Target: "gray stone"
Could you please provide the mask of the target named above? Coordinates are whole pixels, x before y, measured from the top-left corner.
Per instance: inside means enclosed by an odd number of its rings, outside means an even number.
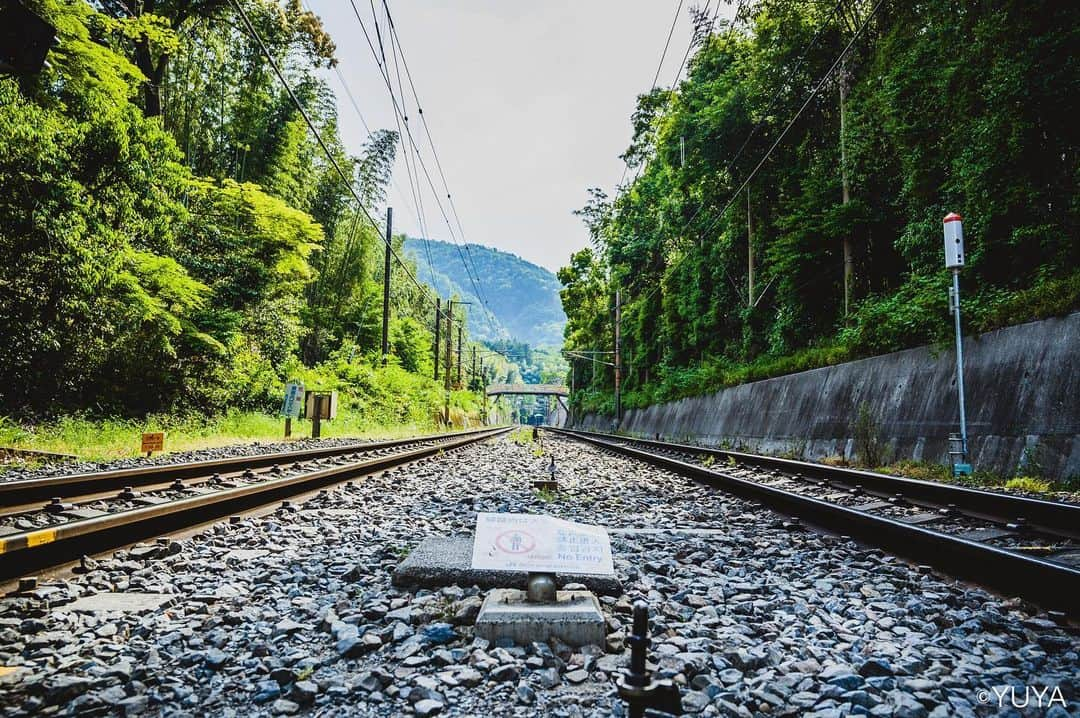
[[[858,674],[864,677],[883,676],[893,675],[894,671],[891,665],[887,660],[880,658],[871,658],[861,663],[858,669]]]
[[[506,664],[495,667],[489,674],[491,679],[497,682],[516,681],[520,674],[518,668],[512,664]]]
[[[442,711],[445,704],[437,700],[427,698],[417,702],[414,706],[415,715],[422,717],[436,715]]]
[[[576,669],[566,673],[564,677],[566,681],[572,684],[579,684],[587,680],[589,673],[583,669]]]
[[[315,682],[308,680],[303,680],[295,683],[290,694],[293,699],[303,706],[313,702],[319,693],[319,687]]]
[[[455,603],[452,608],[453,612],[452,622],[456,625],[472,625],[475,621],[484,600],[479,596],[469,596]]]
[[[86,678],[62,674],[47,677],[43,684],[45,701],[50,704],[57,704],[64,703],[85,692],[92,686],[91,681]]]
[[[73,602],[64,606],[64,610],[69,611],[94,613],[105,612],[141,613],[154,610],[170,604],[176,599],[175,595],[155,593],[136,593],[102,592],[77,599]]]
[[[862,685],[864,681],[862,677],[853,673],[848,672],[836,674],[828,679],[828,683],[836,686],[844,690],[852,690]]]
[[[474,585],[484,588],[516,588],[524,590],[527,586],[528,573],[471,569],[473,537],[429,537],[423,540],[395,570],[392,579],[393,585],[404,588],[438,588],[451,585]],[[590,576],[569,574],[557,576],[561,584],[581,583],[597,594],[616,596],[623,594],[621,583],[613,577]]]
[[[229,658],[228,654],[216,648],[212,648],[205,653],[205,665],[209,668],[216,671],[219,670],[228,662]]]
[[[293,701],[281,698],[274,701],[272,705],[272,712],[276,715],[291,715],[300,711],[300,705]]]
[[[695,691],[690,691],[682,694],[682,704],[684,713],[699,713],[705,709],[711,702],[710,698],[707,694]]]
[[[561,681],[559,673],[555,668],[544,668],[533,672],[542,687],[548,689],[552,688],[560,684]]]
[[[526,705],[532,705],[536,700],[536,692],[526,683],[520,681],[515,690],[516,698],[519,703]]]
[[[461,685],[470,688],[480,684],[483,680],[483,675],[475,669],[466,667],[462,669],[454,674],[455,680]]]

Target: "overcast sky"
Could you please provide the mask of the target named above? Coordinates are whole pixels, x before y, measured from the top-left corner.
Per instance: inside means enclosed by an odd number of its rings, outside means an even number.
[[[630,140],[630,118],[637,94],[649,89],[679,0],[544,0],[529,2],[514,0],[390,0],[390,8],[467,240],[509,251],[553,270],[567,263],[570,253],[588,244],[587,232],[572,211],[585,204],[587,187],[598,186],[610,193],[622,173],[621,155]],[[390,98],[349,0],[305,0],[335,38],[340,69],[370,128],[395,128]],[[399,157],[391,197],[397,230],[420,236],[404,166]],[[658,85],[670,85],[690,40],[689,0],[683,4]],[[341,89],[336,74],[327,76],[338,97],[343,136],[350,151],[357,153],[366,135],[362,124]],[[451,239],[423,178],[427,233],[434,239]],[[442,187],[425,137],[420,148],[437,187]],[[371,7],[367,0],[355,0],[368,31],[372,32]],[[409,113],[413,136],[421,143],[423,128],[410,101]],[[727,17],[732,9],[725,3],[720,14]]]

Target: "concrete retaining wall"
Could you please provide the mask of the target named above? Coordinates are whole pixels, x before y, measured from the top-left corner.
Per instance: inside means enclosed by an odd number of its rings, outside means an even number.
[[[923,347],[724,389],[718,393],[627,411],[618,430],[633,435],[688,439],[715,446],[736,446],[752,451],[799,454],[810,459],[853,453],[850,425],[861,402],[868,402],[894,457],[948,462],[948,434],[958,430],[954,351]],[[965,374],[971,458],[976,467],[1008,474],[1040,470],[1047,476],[1062,478],[1080,475],[1080,312],[1064,317],[1025,324],[965,339]],[[589,414],[576,424],[582,428],[611,431],[611,418]]]

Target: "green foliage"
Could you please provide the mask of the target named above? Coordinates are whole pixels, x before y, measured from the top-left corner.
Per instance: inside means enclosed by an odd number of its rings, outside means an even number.
[[[1048,493],[1051,489],[1051,485],[1048,481],[1030,477],[1015,477],[1005,482],[1005,489],[1013,489],[1030,493]]]
[[[30,5],[58,28],[60,45],[49,53],[49,66],[39,76],[0,77],[0,335],[0,400],[14,418],[39,421],[56,435],[69,436],[63,414],[79,413],[78,426],[123,426],[123,433],[145,423],[121,417],[151,415],[151,423],[183,425],[199,413],[274,412],[285,380],[300,377],[312,388],[338,389],[342,398],[342,426],[405,425],[432,428],[441,420],[443,389],[432,380],[430,300],[398,269],[391,285],[391,362],[383,368],[380,353],[382,236],[364,214],[380,215],[398,138],[394,131],[373,132],[360,158],[346,155],[338,131],[335,100],[317,70],[333,62],[334,45],[315,16],[295,0],[244,0],[246,9],[340,167],[353,175],[362,208],[339,177],[228,0],[87,3],[82,0],[33,0]],[[480,412],[476,396],[453,388],[450,413],[456,426],[475,423]]]
[[[857,3],[838,15],[815,3],[761,0],[747,6],[730,33],[724,28],[696,47],[686,79],[671,92],[655,90],[640,97],[626,158],[637,175],[613,200],[595,188],[580,213],[595,245],[574,255],[559,275],[567,318],[566,347],[573,350],[611,349],[615,289],[622,291],[624,404],[631,407],[708,392],[738,383],[947,339],[952,333],[947,301],[950,276],[942,265],[941,218],[950,210],[964,215],[968,262],[962,284],[966,331],[983,331],[1080,309],[1077,172],[1080,137],[1076,114],[1076,73],[1068,48],[1080,41],[1080,5],[1002,0],[975,5],[937,0],[882,5],[846,58],[842,133],[839,80],[835,75],[804,109],[802,105],[861,23],[870,6]],[[614,372],[605,365],[575,359],[577,410],[609,410]],[[850,307],[845,307],[844,247],[851,255]],[[780,140],[790,117],[801,116]],[[747,275],[753,249],[753,289]]]
[[[880,425],[867,402],[861,402],[858,406],[856,414],[849,427],[849,431],[855,444],[855,453],[862,465],[868,467],[877,466],[885,462],[889,447],[882,439]]]

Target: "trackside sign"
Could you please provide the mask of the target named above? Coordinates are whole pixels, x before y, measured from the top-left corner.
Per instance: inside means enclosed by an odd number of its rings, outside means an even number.
[[[609,576],[614,574],[610,543],[606,530],[602,527],[576,523],[548,516],[510,513],[478,513],[472,559],[472,568],[486,570],[545,572]]]

